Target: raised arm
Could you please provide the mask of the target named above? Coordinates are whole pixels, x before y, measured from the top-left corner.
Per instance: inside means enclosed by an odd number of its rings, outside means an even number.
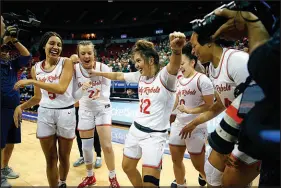
[[[174,32],[169,35],[170,45],[172,51],[172,55],[171,55],[169,64],[167,66],[167,70],[169,74],[173,75],[177,75],[178,71],[179,70],[182,59],[182,49],[186,41],[186,38],[184,34],[179,32]]]
[[[14,116],[14,122],[16,126],[17,127],[18,127],[21,120],[22,114],[22,110],[24,110],[36,105],[39,104],[39,103],[41,99],[41,92],[39,87],[35,86],[34,87],[34,96],[27,101],[20,105],[15,109]],[[31,72],[32,79],[36,80],[35,72],[35,68],[33,65]]]

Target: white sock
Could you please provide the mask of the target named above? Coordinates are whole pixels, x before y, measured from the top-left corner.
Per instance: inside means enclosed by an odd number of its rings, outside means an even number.
[[[94,175],[93,170],[87,170],[87,176],[90,177]]]
[[[187,186],[185,182],[184,184],[180,185],[182,184],[177,184],[178,187],[186,187]]]
[[[101,157],[96,157],[96,159],[101,159]]]
[[[111,170],[113,171],[109,171],[109,178],[111,179],[115,177],[116,175],[115,170]]]
[[[66,181],[59,180],[59,182],[58,186],[61,186],[62,184],[66,184]]]

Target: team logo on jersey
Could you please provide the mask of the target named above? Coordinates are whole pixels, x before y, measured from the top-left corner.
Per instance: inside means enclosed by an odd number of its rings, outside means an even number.
[[[101,81],[99,80],[97,81],[92,81],[92,87],[94,87],[100,85],[101,85]],[[79,81],[78,86],[79,88],[84,84],[80,82]]]
[[[190,89],[186,90],[182,90],[177,93],[178,95],[179,96],[183,96],[181,95],[185,96],[190,95],[195,95],[196,94],[196,90],[195,89],[193,90]]]
[[[144,94],[148,95],[152,93],[159,93],[160,91],[160,87],[156,86],[158,87],[139,87],[139,90],[138,91],[140,95]]]
[[[49,83],[53,83],[54,81],[59,79],[59,76],[55,75],[56,76],[50,76],[38,78],[38,80],[44,82],[48,81]]]
[[[225,85],[221,84],[220,85],[216,85],[216,89],[219,94],[223,93],[221,92],[230,91],[231,89],[231,85],[230,85],[226,83]]]

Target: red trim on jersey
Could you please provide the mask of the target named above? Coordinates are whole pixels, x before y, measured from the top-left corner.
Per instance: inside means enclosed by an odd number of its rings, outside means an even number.
[[[139,79],[139,82],[142,82],[146,84],[150,84],[153,83],[157,76],[158,75],[154,76],[152,81],[149,83],[142,79]],[[140,78],[143,77],[145,76],[140,76]]]
[[[243,119],[238,116],[238,111],[234,106],[230,105],[226,110],[226,114],[230,117],[238,124],[239,124],[241,123]]]
[[[143,164],[142,166],[144,167],[151,168],[159,169],[161,167],[162,163],[162,158],[160,162],[158,165],[158,166],[147,165]]]
[[[166,87],[163,83],[160,77],[159,78],[159,79],[164,88],[168,90],[170,92],[175,93],[177,91],[175,90],[171,90]]]
[[[74,64],[74,77],[76,80],[76,64]]]
[[[200,74],[197,80],[197,86],[198,90],[202,93],[202,91],[200,87],[199,88],[199,83],[200,77],[204,74]]]
[[[181,85],[184,86],[188,85],[196,76],[198,73],[197,71],[196,74],[192,77],[188,83],[184,84],[181,83],[181,80],[178,80]]]
[[[183,78],[183,75],[178,75],[177,77],[178,81],[182,76]]]
[[[90,77],[89,77],[83,74],[83,71],[81,69],[82,63],[83,62],[79,63],[79,66],[81,74],[86,78],[92,78]],[[96,70],[96,60],[93,66],[93,69]]]
[[[234,82],[233,78],[231,78],[230,74],[229,76],[228,67],[228,63],[230,56],[236,52],[240,52],[238,50],[236,51],[231,52],[231,53],[228,58],[226,64],[227,62],[226,67],[227,76],[228,76],[230,80]]]
[[[62,57],[59,57],[57,62],[56,63],[56,64],[53,70],[49,71],[47,71],[44,69],[45,63],[46,60],[42,60],[44,61],[42,62],[40,67],[42,71],[46,73],[50,73],[54,71],[56,68],[61,58]]]
[[[62,70],[59,76],[59,79],[62,73],[63,72],[65,59],[63,59],[62,64]]]
[[[227,49],[223,54],[222,58],[220,62],[221,62],[220,65],[219,69],[220,67],[218,75],[216,76],[211,75],[211,73],[214,71],[210,71],[209,75],[213,77],[215,79],[217,79],[219,76],[221,71],[222,63],[223,65],[225,55],[228,50],[229,50],[231,49]],[[214,68],[212,65],[212,70]]]

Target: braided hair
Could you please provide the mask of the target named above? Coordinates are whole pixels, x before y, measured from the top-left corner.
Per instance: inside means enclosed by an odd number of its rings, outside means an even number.
[[[42,37],[39,43],[38,52],[39,50],[40,57],[39,55],[39,60],[41,61],[47,58],[46,57],[46,56],[44,48],[50,37],[55,36],[59,38],[60,38],[60,39],[62,43],[63,46],[63,41],[61,37],[58,33],[50,31],[48,32],[46,32]]]

